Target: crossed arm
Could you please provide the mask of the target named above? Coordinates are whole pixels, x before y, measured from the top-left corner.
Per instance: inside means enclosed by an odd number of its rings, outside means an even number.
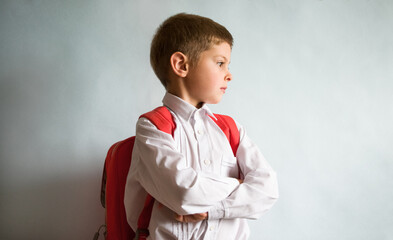
[[[208,219],[208,212],[204,212],[206,213],[200,213],[185,215],[181,215],[175,214],[175,219],[180,222],[187,222],[185,223],[192,222],[197,222],[202,221],[206,219]],[[238,183],[241,184],[243,183],[243,180],[241,179],[236,179],[240,182]]]
[[[244,176],[244,181],[233,178],[197,172],[191,168],[185,166],[184,156],[174,146],[172,136],[155,129],[151,125],[144,123],[137,128],[137,135],[135,148],[139,148],[140,157],[138,165],[138,180],[145,189],[159,202],[178,214],[173,217],[179,222],[197,222],[205,219],[236,218],[257,218],[272,206],[278,197],[277,183],[275,174],[255,145],[250,141],[241,127],[239,128],[240,136],[240,143],[237,154],[239,164]]]

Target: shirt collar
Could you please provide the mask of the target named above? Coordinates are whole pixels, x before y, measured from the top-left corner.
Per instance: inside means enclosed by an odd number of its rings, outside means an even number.
[[[207,115],[211,116],[216,119],[212,112],[211,111],[205,103],[204,103],[200,109],[197,108],[189,103],[178,97],[174,95],[167,92],[166,93],[162,101],[164,105],[174,112],[176,115],[186,120],[188,122],[195,112],[200,111],[204,111]]]

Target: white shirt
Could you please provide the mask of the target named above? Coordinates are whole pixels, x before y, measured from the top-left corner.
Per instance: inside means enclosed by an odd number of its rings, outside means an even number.
[[[198,109],[174,95],[167,93],[164,97],[163,102],[173,115],[176,125],[174,136],[158,130],[149,120],[142,118],[138,120],[136,130],[136,139],[133,151],[132,160],[127,180],[125,194],[125,205],[128,221],[131,227],[136,231],[138,218],[143,206],[147,192],[156,199],[149,226],[150,235],[149,239],[211,239],[236,240],[247,239],[249,235],[249,229],[246,219],[255,219],[272,207],[278,197],[278,188],[276,174],[264,158],[258,148],[247,136],[244,128],[237,123],[240,135],[240,144],[235,158],[230,145],[224,133],[209,116],[214,116],[206,105]],[[183,223],[175,221],[175,214],[184,215],[208,212],[208,220],[195,223]],[[244,176],[244,181],[241,185],[236,178],[239,176],[237,161]]]

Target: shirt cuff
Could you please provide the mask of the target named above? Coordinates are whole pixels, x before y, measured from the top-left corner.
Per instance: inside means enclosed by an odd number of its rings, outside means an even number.
[[[221,219],[225,217],[225,207],[223,201],[220,202],[209,210],[208,213],[208,220],[216,220]]]

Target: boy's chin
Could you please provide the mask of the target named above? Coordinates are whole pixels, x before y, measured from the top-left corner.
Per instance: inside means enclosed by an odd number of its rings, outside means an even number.
[[[217,104],[223,99],[221,98],[216,98],[218,99],[213,99],[209,101],[206,101],[207,104]]]

